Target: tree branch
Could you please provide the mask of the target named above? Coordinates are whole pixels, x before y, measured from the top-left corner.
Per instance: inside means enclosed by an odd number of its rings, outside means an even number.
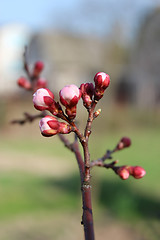
[[[26,112],[24,114],[24,118],[22,119],[16,119],[11,121],[11,124],[18,124],[22,125],[28,122],[30,122],[30,123],[39,118],[42,118],[46,116],[46,114],[44,110],[43,112],[42,112],[39,114],[33,115]]]

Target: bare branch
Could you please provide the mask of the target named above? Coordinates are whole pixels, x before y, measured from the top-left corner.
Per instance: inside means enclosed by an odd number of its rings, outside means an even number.
[[[24,119],[16,119],[11,121],[11,124],[18,124],[22,125],[28,122],[30,122],[30,123],[39,118],[42,118],[46,116],[46,115],[45,111],[41,112],[40,114],[32,115],[26,112],[24,114]]]

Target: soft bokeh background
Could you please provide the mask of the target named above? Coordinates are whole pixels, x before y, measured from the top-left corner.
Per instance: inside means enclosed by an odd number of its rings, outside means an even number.
[[[159,189],[160,129],[160,34],[160,0],[134,0],[136,1],[118,0],[85,0],[53,1],[49,0],[41,1],[22,1],[18,0],[12,1],[7,0],[1,1],[0,12],[0,170],[0,240],[20,240],[83,239],[83,232],[80,224],[81,216],[81,206],[80,185],[77,166],[73,154],[64,148],[58,137],[44,138],[39,134],[38,121],[22,126],[9,124],[14,119],[23,119],[23,112],[36,113],[32,103],[32,96],[16,86],[16,81],[19,76],[24,75],[22,57],[25,45],[29,45],[28,59],[31,66],[37,59],[45,62],[45,69],[42,75],[48,79],[50,88],[56,93],[66,84],[71,83],[79,85],[83,82],[91,82],[97,71],[104,71],[111,75],[111,84],[104,97],[99,104],[102,109],[102,114],[94,123],[90,144],[91,158],[95,159],[103,155],[107,149],[112,149],[122,136],[129,136],[132,140],[132,147],[116,154],[114,159],[119,159],[120,164],[141,165],[146,169],[147,175],[141,180],[130,179],[126,181],[122,181],[109,170],[101,169],[94,169],[92,173],[93,197],[93,206],[95,223],[96,239],[113,239],[156,240],[160,239],[160,193]],[[82,129],[85,122],[85,112],[79,104],[78,118]]]

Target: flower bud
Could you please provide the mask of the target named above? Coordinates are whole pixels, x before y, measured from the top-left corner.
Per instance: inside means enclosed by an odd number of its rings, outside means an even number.
[[[67,134],[71,132],[72,131],[71,126],[64,122],[59,122],[59,133],[62,134]]]
[[[131,145],[131,141],[130,138],[126,137],[125,137],[121,138],[121,139],[117,145],[116,149],[117,147],[117,150],[122,150],[122,149],[130,146]]]
[[[130,166],[128,169],[130,173],[134,178],[139,179],[143,177],[146,173],[146,172],[142,167],[138,166]]]
[[[17,81],[18,85],[21,87],[25,88],[26,90],[30,90],[31,88],[31,83],[24,77],[20,77]]]
[[[54,117],[50,116],[46,116],[40,120],[39,124],[40,130],[42,135],[47,137],[55,135],[59,132],[59,124],[58,120]]]
[[[86,108],[90,107],[92,102],[92,98],[94,93],[94,85],[91,83],[86,83],[84,84],[85,83],[81,84],[80,89],[82,94],[83,104]]]
[[[71,84],[73,85],[68,85],[63,88],[62,89],[59,93],[61,103],[66,107],[72,108],[70,107],[76,106],[81,96],[81,92],[79,88],[75,85]]]
[[[40,88],[46,88],[47,86],[47,82],[45,78],[38,78],[38,79],[35,84],[35,88],[34,86],[35,91]]]
[[[37,61],[34,66],[33,72],[33,76],[36,77],[40,76],[39,75],[42,71],[44,67],[44,65],[42,61]]]
[[[122,166],[121,168],[120,166],[116,172],[119,176],[121,179],[125,180],[129,178],[130,174],[130,173],[127,166]]]
[[[109,86],[110,82],[110,76],[107,74],[103,72],[99,72],[95,75],[94,80],[96,89],[97,88],[101,88],[105,89]]]
[[[97,100],[97,101],[101,99],[103,96],[105,89],[109,86],[110,82],[110,76],[107,74],[103,72],[99,72],[95,75],[94,79],[95,85],[95,93],[94,91],[95,100]]]
[[[44,88],[41,88],[37,90],[33,95],[33,100],[34,106],[36,109],[41,111],[45,110],[49,110],[50,109],[52,104],[54,104],[54,96],[52,92],[48,89]]]

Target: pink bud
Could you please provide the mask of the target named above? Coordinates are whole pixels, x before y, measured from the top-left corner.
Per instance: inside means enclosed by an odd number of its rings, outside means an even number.
[[[61,103],[66,107],[72,107],[76,105],[77,105],[78,102],[81,96],[81,92],[79,88],[75,85],[71,84],[73,85],[68,85],[63,88],[62,89],[59,93]]]
[[[35,86],[35,90],[36,90],[40,88],[46,88],[47,86],[47,82],[45,78],[38,78],[38,80],[36,82]]]
[[[34,107],[38,110],[42,111],[44,110],[48,110],[54,102],[54,96],[52,92],[48,89],[44,88],[41,88],[37,90],[33,95],[33,99]]]
[[[123,137],[117,145],[117,149],[120,150],[124,148],[129,147],[131,144],[131,139],[127,137]]]
[[[130,174],[126,166],[122,166],[121,168],[120,166],[116,172],[120,177],[121,179],[125,180],[129,178]]]
[[[109,86],[110,82],[110,76],[107,74],[103,72],[99,72],[95,75],[94,80],[96,89],[97,88],[101,88],[105,89]]]
[[[30,90],[31,88],[31,83],[24,77],[20,77],[17,82],[19,86],[25,88],[26,90]]]
[[[103,96],[105,89],[109,86],[110,82],[110,78],[109,75],[103,72],[99,72],[95,75],[94,79],[95,85],[95,89],[94,96],[96,101],[97,99],[97,101],[101,99]]]
[[[146,172],[142,167],[138,166],[130,166],[129,169],[130,173],[134,178],[139,179],[143,177],[146,173]]]
[[[37,61],[34,66],[33,72],[33,76],[36,77],[38,77],[42,70],[43,70],[44,66],[43,62],[41,61]]]
[[[54,117],[50,116],[46,116],[40,120],[39,124],[40,130],[42,135],[47,137],[55,135],[59,132],[59,124],[58,120]]]
[[[90,107],[92,102],[92,98],[94,93],[94,85],[91,83],[86,83],[84,84],[85,83],[81,84],[80,89],[82,94],[83,104],[86,108]]]

